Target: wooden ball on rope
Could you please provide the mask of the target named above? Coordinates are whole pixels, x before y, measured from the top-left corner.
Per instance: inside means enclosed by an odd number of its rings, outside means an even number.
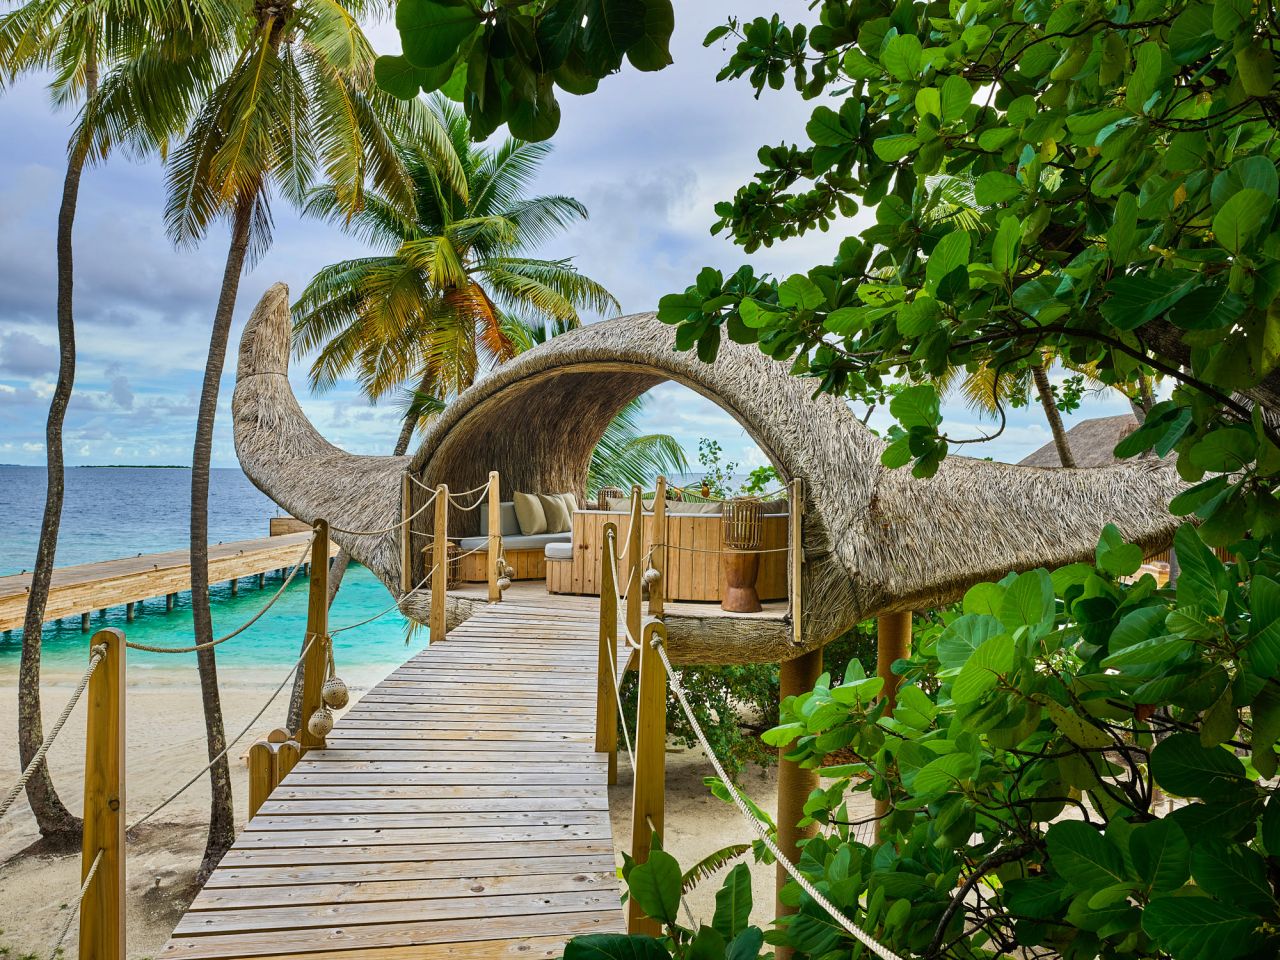
[[[515,569],[512,565],[504,563],[502,570],[502,576],[508,579],[514,578]]]
[[[661,577],[660,571],[653,567],[649,567],[644,571],[642,579],[646,585],[651,585],[657,582]]]
[[[320,706],[311,716],[308,721],[308,730],[313,736],[323,739],[331,732],[334,726],[334,718],[330,709],[326,706]]]
[[[326,680],[322,688],[322,699],[325,705],[334,710],[342,709],[349,703],[349,691],[347,686],[341,678],[334,676]]]
[[[510,578],[506,576],[498,578],[496,582],[500,591],[505,591],[510,587],[512,582]]]

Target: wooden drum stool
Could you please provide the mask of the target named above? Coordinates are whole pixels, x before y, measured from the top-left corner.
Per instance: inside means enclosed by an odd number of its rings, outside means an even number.
[[[759,500],[732,500],[724,504],[722,519],[724,550],[722,555],[726,581],[726,588],[721,603],[722,609],[729,612],[759,612],[762,608],[756,586],[760,562],[759,550],[762,542],[762,509]]]

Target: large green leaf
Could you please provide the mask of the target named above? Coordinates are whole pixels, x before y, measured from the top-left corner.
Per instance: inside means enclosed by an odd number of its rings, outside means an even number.
[[[1123,330],[1133,330],[1156,318],[1193,290],[1199,283],[1199,275],[1189,275],[1184,272],[1161,271],[1153,275],[1139,274],[1117,276],[1107,286],[1108,298],[1101,307],[1102,314],[1113,325]]]
[[[673,63],[670,51],[670,40],[674,27],[674,11],[671,0],[645,0],[643,32],[640,38],[627,48],[627,60],[640,71],[658,71]]]
[[[1242,908],[1200,896],[1167,896],[1154,899],[1143,912],[1142,929],[1176,960],[1230,960],[1254,949],[1264,941],[1258,932],[1263,919]]]
[[[931,801],[940,797],[959,783],[970,779],[977,773],[978,764],[972,755],[965,753],[951,753],[935,758],[919,770],[911,781],[910,790],[917,799]]]
[[[400,0],[396,8],[396,24],[401,36],[404,56],[417,67],[433,67],[441,65],[455,56],[462,45],[481,25],[482,21],[472,6],[463,0]]]
[[[967,703],[976,700],[997,684],[1000,675],[1008,673],[1013,665],[1015,652],[1013,639],[1007,635],[1001,634],[984,641],[973,653],[953,683],[951,690],[952,699],[957,703]]]
[[[1271,219],[1273,199],[1258,190],[1246,188],[1231,196],[1213,218],[1212,228],[1218,243],[1234,253],[1241,253],[1266,220]]]
[[[659,940],[646,935],[617,934],[591,934],[574,937],[565,946],[563,960],[670,960],[670,956]]]
[[[651,850],[648,861],[633,867],[627,879],[628,890],[635,902],[647,915],[664,924],[676,922],[682,889],[682,875],[678,862],[669,854],[661,850]]]
[[[944,629],[938,640],[937,647],[937,656],[943,668],[960,668],[969,660],[973,653],[981,644],[1004,631],[1001,622],[989,615],[967,614],[956,619]]]
[[[1165,819],[1138,826],[1131,831],[1129,839],[1129,850],[1135,870],[1149,892],[1166,892],[1180,888],[1185,884],[1190,874],[1190,845],[1183,831],[1173,821]]]
[[[920,427],[935,427],[940,421],[940,408],[936,389],[928,383],[907,388],[892,399],[890,403],[890,412],[905,428]]]
[[[1046,843],[1052,867],[1076,890],[1100,889],[1130,880],[1121,852],[1108,838],[1094,827],[1081,821],[1063,821],[1052,824],[1046,833]]]
[[[1250,664],[1259,675],[1270,678],[1280,672],[1280,584],[1261,574],[1253,578],[1250,591],[1251,635],[1248,648]]]
[[[750,868],[744,863],[739,863],[729,871],[715,897],[716,904],[712,925],[728,942],[747,928],[752,907],[752,900]]]
[[[1265,859],[1251,849],[1240,844],[1200,838],[1190,856],[1191,873],[1198,887],[1218,899],[1262,912],[1275,913],[1276,902],[1268,876],[1268,868]]]
[[[1246,783],[1244,766],[1234,754],[1222,747],[1205,748],[1196,733],[1176,733],[1160,742],[1151,753],[1151,771],[1158,785],[1166,791],[1178,796],[1212,799],[1225,797]]]
[[[926,286],[930,291],[935,291],[944,278],[954,271],[964,267],[968,264],[970,249],[970,238],[968,233],[962,230],[955,230],[945,235],[934,247],[926,264]]]
[[[1048,572],[1042,569],[1023,572],[1008,586],[1002,599],[999,617],[1006,630],[1012,632],[1022,625],[1037,627],[1053,619],[1055,608],[1053,582]]]

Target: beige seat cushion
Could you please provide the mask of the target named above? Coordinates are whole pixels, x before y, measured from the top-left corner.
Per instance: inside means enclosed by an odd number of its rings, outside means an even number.
[[[515,492],[513,498],[516,515],[519,525],[521,534],[526,536],[540,534],[548,532],[548,520],[540,497],[534,494]]]
[[[571,516],[575,511],[579,509],[579,505],[575,494],[571,492],[566,492],[559,495],[564,499],[566,508]]]
[[[559,533],[569,531],[571,527],[571,515],[565,504],[563,496],[559,494],[537,494],[545,517],[546,529],[547,533]]]

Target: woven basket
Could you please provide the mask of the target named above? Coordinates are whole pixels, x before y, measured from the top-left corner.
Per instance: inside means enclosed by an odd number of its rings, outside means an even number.
[[[760,548],[762,541],[762,509],[759,500],[731,500],[724,503],[722,515],[723,537],[726,547],[739,550],[754,550]]]

